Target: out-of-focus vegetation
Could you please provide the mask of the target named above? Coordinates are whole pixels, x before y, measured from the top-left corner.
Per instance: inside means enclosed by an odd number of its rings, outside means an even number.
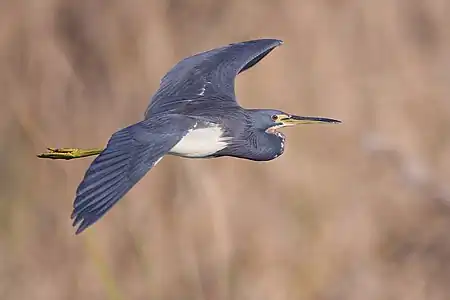
[[[0,299],[198,299],[293,300],[450,299],[450,190],[450,1],[442,0],[319,1],[315,0],[145,1],[112,1],[4,0],[0,5]],[[166,70],[183,57],[224,44],[261,37],[282,38],[286,43],[237,79],[237,96],[242,106],[274,108],[305,115],[322,115],[344,120],[340,126],[307,126],[285,130],[288,140],[286,154],[271,163],[258,163],[235,159],[191,160],[167,157],[98,223],[80,236],[75,236],[69,217],[76,188],[92,158],[69,161],[39,160],[35,155],[49,147],[102,147],[114,131],[139,120]]]

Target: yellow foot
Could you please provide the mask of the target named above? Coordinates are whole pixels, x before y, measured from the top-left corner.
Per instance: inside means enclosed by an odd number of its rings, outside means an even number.
[[[47,148],[48,150],[47,152],[36,155],[40,158],[57,159],[63,159],[68,160],[72,159],[85,157],[100,154],[103,150],[104,149],[96,148],[90,149],[68,148]]]

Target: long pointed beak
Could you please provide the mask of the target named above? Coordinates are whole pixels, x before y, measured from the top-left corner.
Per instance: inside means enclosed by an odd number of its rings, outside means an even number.
[[[336,124],[341,123],[341,121],[336,119],[327,118],[321,117],[316,117],[300,116],[293,115],[280,119],[280,121],[285,125],[289,125],[308,124],[316,124],[329,123]]]

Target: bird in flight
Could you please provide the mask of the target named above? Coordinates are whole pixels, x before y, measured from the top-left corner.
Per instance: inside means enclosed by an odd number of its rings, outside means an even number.
[[[324,123],[341,123],[336,119],[293,115],[276,109],[247,109],[240,106],[236,100],[235,91],[235,79],[238,74],[252,67],[283,42],[276,39],[259,39],[231,44],[200,53],[186,58],[177,63],[161,80],[159,88],[153,96],[142,120],[118,131],[111,136],[105,148],[82,149],[76,148],[48,148],[47,152],[37,155],[41,158],[60,159],[70,159],[98,155],[90,165],[77,189],[71,216],[78,235],[101,218],[116,203],[151,169],[166,155],[172,155],[190,158],[208,158],[228,156],[256,161],[270,161],[283,154],[285,146],[285,137],[278,129],[299,124]]]

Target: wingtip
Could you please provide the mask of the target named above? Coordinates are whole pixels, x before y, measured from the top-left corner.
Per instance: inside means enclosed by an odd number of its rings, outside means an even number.
[[[284,44],[284,41],[280,39],[272,38],[267,38],[265,39],[261,39],[261,41],[267,41],[274,45],[275,46],[279,46]]]
[[[75,235],[79,235],[80,234],[89,227],[93,224],[93,223],[88,220],[85,219],[80,217],[78,221],[77,219],[77,222],[74,222],[73,227],[76,227]],[[77,218],[78,220],[78,215]]]
[[[96,218],[93,218],[88,215],[85,215],[79,212],[75,209],[74,209],[70,217],[72,221],[73,219],[72,226],[76,228],[75,236],[76,235],[78,235],[93,224],[96,220]]]
[[[272,38],[267,38],[269,39],[264,39],[268,41],[269,41],[277,46],[284,44],[284,41],[280,39]]]
[[[257,39],[253,39],[240,42],[232,43],[229,44],[230,46],[238,44],[255,43],[263,43],[268,44],[271,46],[276,47],[284,44],[284,41],[280,39],[272,38],[259,38]]]
[[[81,226],[77,228],[75,232],[75,235],[79,235],[86,229]]]
[[[284,41],[279,39],[268,39],[272,42],[270,43],[273,48],[275,48],[283,45],[284,43]]]

